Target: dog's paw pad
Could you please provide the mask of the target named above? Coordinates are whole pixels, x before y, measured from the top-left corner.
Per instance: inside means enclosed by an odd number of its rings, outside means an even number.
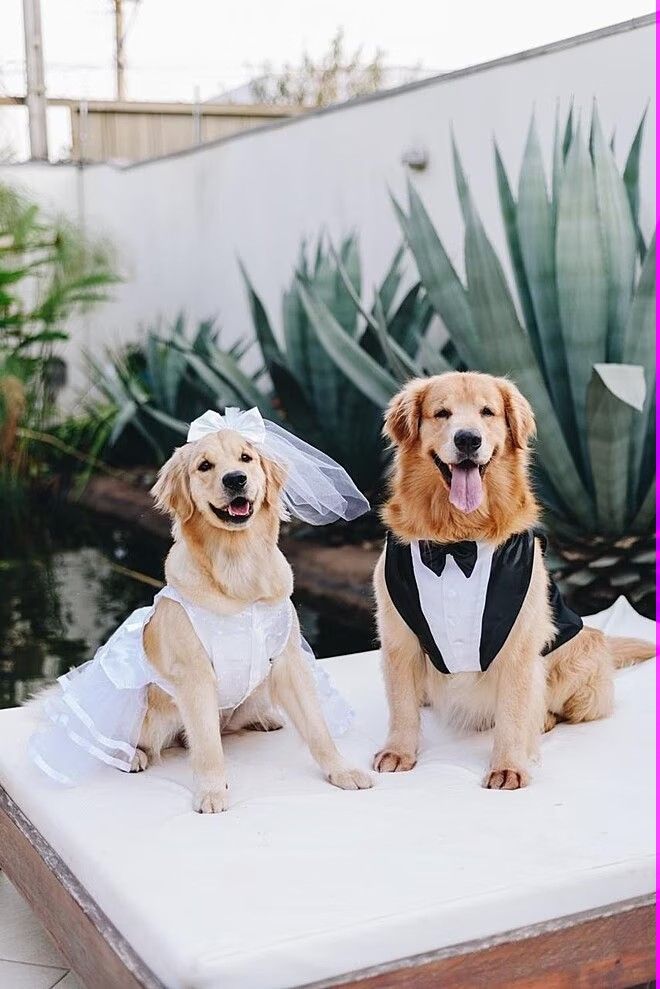
[[[405,753],[401,753],[388,749],[383,749],[375,755],[373,765],[375,770],[381,773],[403,772],[412,770],[416,764],[416,757]]]
[[[136,748],[132,761],[130,769],[131,774],[141,772],[147,768],[148,764],[148,756],[142,749]]]
[[[489,789],[510,790],[516,790],[528,785],[529,781],[529,776],[526,772],[519,770],[507,769],[495,770],[490,771],[483,783],[484,787]]]
[[[359,769],[343,768],[332,771],[328,774],[328,779],[331,784],[339,788],[347,790],[359,790],[373,787],[373,780],[372,775]]]

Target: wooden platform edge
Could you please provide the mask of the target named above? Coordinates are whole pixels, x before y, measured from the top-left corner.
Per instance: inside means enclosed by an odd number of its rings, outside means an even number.
[[[26,900],[46,929],[70,967],[89,989],[165,989],[164,985],[145,964],[60,857],[32,824],[4,788],[0,785],[0,867]]]
[[[403,959],[306,985],[303,989],[430,989],[473,989],[486,986],[490,989],[506,989],[520,985],[527,989],[604,989],[632,989],[655,980],[656,970],[655,936],[656,928],[655,894],[650,894],[486,938]]]
[[[533,926],[407,958],[307,985],[306,989],[429,989],[440,986],[444,989],[474,989],[479,986],[500,989],[522,985],[527,989],[573,989],[577,984],[582,989],[629,989],[655,978],[655,897],[651,894]],[[120,933],[68,867],[0,785],[0,867],[32,907],[68,963],[89,989],[166,989]]]

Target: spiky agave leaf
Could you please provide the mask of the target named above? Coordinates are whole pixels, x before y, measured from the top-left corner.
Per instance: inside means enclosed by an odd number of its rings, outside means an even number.
[[[403,258],[405,249],[403,243],[397,249],[387,272],[386,273],[380,286],[378,292],[385,315],[388,320],[392,314],[392,310],[401,282],[403,274],[402,267]]]
[[[422,282],[433,306],[456,345],[465,363],[474,367],[478,364],[480,343],[467,293],[439,238],[418,194],[410,181],[408,187],[409,214],[405,213],[396,200],[392,200],[407,242],[414,256]]]
[[[586,408],[587,390],[593,365],[607,361],[607,273],[592,163],[580,126],[568,152],[558,207],[556,243],[555,248],[558,302],[565,348],[570,357],[568,362],[569,378],[584,463],[588,463]]]
[[[287,298],[290,317],[294,320],[294,333],[298,334],[298,344],[300,356],[304,362],[298,373],[299,381],[305,381],[311,403],[319,420],[325,417],[328,423],[338,424],[341,419],[344,397],[342,393],[342,377],[337,375],[335,365],[310,327],[308,314],[300,304],[300,300]],[[324,238],[320,238],[317,248],[314,274],[309,279],[309,283],[346,332],[354,337],[357,324],[357,313],[350,295],[343,283]],[[354,249],[346,240],[341,248],[341,256],[350,263],[355,254]],[[356,278],[359,265],[353,264],[352,278]]]
[[[575,505],[577,513],[587,520],[591,514],[590,499],[574,463],[544,383],[528,337],[520,325],[502,268],[474,205],[458,154],[454,148],[454,160],[457,177],[457,186],[465,220],[465,263],[470,304],[481,347],[481,358],[475,369],[488,369],[499,375],[511,374],[525,396],[530,396],[535,405],[539,426],[537,443],[539,454],[551,476],[559,498],[565,505]]]
[[[645,368],[646,399],[639,424],[632,438],[630,471],[632,475],[630,488],[631,510],[641,503],[655,475],[655,394],[656,390],[655,349],[656,261],[656,238],[654,234],[646,253],[631,306],[623,343],[623,361],[639,364]]]
[[[278,407],[283,417],[284,424],[314,445],[322,444],[321,434],[308,390],[299,379],[296,373],[304,363],[306,369],[306,356],[303,351],[305,333],[302,327],[302,313],[293,312],[285,294],[284,308],[285,324],[285,337],[292,349],[294,355],[290,361],[288,353],[280,347],[274,333],[266,310],[247,273],[245,266],[239,263],[248,294],[248,299],[257,341],[274,388]],[[307,272],[304,249],[298,267]]]
[[[496,142],[494,145],[496,173],[500,206],[504,226],[511,265],[513,271],[523,316],[530,339],[540,365],[543,366],[543,360],[541,346],[532,297],[523,259],[518,226],[518,205],[513,194],[506,169]],[[543,367],[544,377],[546,372]]]
[[[301,279],[298,284],[298,291],[302,305],[308,317],[313,324],[319,339],[330,357],[355,386],[379,408],[384,408],[392,397],[399,389],[399,383],[359,346],[337,321],[324,302],[310,285],[305,285]]]
[[[623,532],[630,521],[628,509],[628,486],[631,474],[621,466],[629,463],[631,455],[631,437],[635,427],[635,417],[639,417],[643,407],[645,395],[644,370],[640,365],[595,364],[589,387],[587,400],[588,420],[588,445],[593,472],[597,513],[601,531],[611,533]]]
[[[261,300],[254,289],[246,268],[241,260],[239,266],[248,294],[248,300],[254,328],[264,361],[268,367],[274,360],[282,364],[286,362],[283,354],[273,331],[265,309]]]
[[[417,353],[422,341],[425,339],[434,315],[433,308],[422,285],[418,283],[411,288],[387,322],[388,332],[392,338],[405,352],[410,357],[414,357]],[[458,367],[458,359],[454,349],[454,360],[446,360],[449,369]]]
[[[622,360],[624,335],[630,308],[634,284],[636,264],[636,232],[624,181],[619,173],[612,153],[605,141],[596,106],[594,105],[592,120],[593,140],[592,157],[606,271],[607,287],[607,360],[616,363]]]
[[[210,406],[222,409],[228,404],[247,406],[258,403],[264,414],[272,414],[270,403],[240,367],[237,360],[219,347],[213,320],[202,321],[190,337],[186,332],[185,319],[181,314],[167,331],[158,326],[148,331],[144,343],[118,355],[110,355],[103,366],[88,358],[97,388],[114,406],[112,423],[108,430],[108,447],[117,450],[120,443],[126,455],[131,444],[131,429],[144,440],[150,454],[143,449],[133,451],[129,457],[160,464],[175,446],[185,439],[189,421]]]
[[[534,117],[532,117],[520,172],[516,221],[520,244],[521,260],[532,301],[534,318],[527,331],[532,340],[542,372],[566,437],[574,437],[576,426],[570,394],[566,353],[559,313],[555,260],[555,218],[547,193],[544,166]],[[578,457],[578,444],[570,444],[574,458]]]
[[[339,256],[334,251],[333,254],[338,271],[357,311],[364,319],[364,328],[359,337],[360,347],[376,360],[384,359],[394,377],[403,382],[415,376],[415,365],[408,355],[388,333],[388,324],[384,305],[378,288],[374,288],[374,300],[371,312],[367,311],[350,281],[350,277]],[[389,293],[392,287],[390,281],[392,270],[390,268],[383,287]]]
[[[386,316],[376,288],[375,288],[375,298],[373,312],[373,323],[375,327],[378,343],[392,375],[402,384],[418,375],[415,363],[406,352],[388,333]]]
[[[631,145],[624,169],[623,178],[625,184],[636,229],[637,248],[642,262],[646,252],[646,243],[639,225],[639,206],[640,202],[639,183],[639,174],[641,151],[646,119],[648,111],[648,106],[644,111]]]

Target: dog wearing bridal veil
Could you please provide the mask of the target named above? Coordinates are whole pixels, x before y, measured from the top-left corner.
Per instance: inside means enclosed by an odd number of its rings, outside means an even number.
[[[347,765],[332,739],[348,727],[352,714],[303,640],[291,598],[293,573],[278,545],[280,521],[292,515],[314,525],[358,517],[370,507],[341,466],[254,410],[226,409],[224,416],[210,410],[191,424],[187,443],[176,450],[161,470],[153,490],[157,506],[173,518],[173,544],[165,564],[166,585],[150,606],[136,610],[97,652],[91,661],[63,676],[42,702],[48,723],[30,739],[31,758],[53,781],[77,784],[88,771],[103,764],[126,771],[141,771],[183,733],[190,753],[194,810],[207,814],[227,809],[229,797],[221,733],[246,728],[277,729],[281,710],[300,733],[329,782],[344,789],[362,789],[373,785],[370,774]]]

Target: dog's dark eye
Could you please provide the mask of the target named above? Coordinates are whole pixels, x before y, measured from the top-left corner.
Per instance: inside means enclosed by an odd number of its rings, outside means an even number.
[[[247,463],[252,462],[253,457],[246,453],[243,453],[240,458],[241,462]]]
[[[214,466],[207,460],[203,460],[198,466],[198,471],[205,472],[211,470]]]
[[[436,418],[446,419],[451,416],[451,412],[447,409],[442,408],[434,413]]]
[[[481,410],[481,415],[485,417],[491,416],[495,415],[494,411],[489,407],[488,406],[484,406]]]

